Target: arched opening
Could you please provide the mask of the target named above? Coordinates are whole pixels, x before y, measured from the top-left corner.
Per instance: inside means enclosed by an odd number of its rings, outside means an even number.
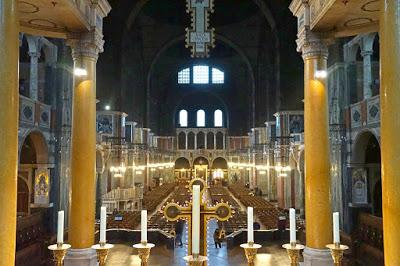
[[[175,178],[179,180],[182,179],[189,179],[191,175],[191,170],[190,163],[188,159],[183,157],[179,157],[175,162]]]
[[[223,127],[223,112],[220,110],[216,110],[214,113],[214,127]]]
[[[228,165],[227,160],[221,157],[217,157],[219,158],[214,159],[213,164],[212,162],[211,173],[212,181],[214,184],[221,183],[226,183],[226,182],[228,175]]]
[[[203,132],[199,132],[197,135],[197,149],[205,149],[205,134]]]
[[[191,131],[188,135],[188,145],[187,149],[192,150],[194,150],[195,146],[195,134],[192,132]]]
[[[48,164],[48,149],[46,141],[43,135],[39,132],[31,132],[25,139],[21,147],[20,156],[20,164]]]
[[[223,145],[224,139],[223,134],[222,132],[218,132],[216,135],[216,149],[221,150],[224,148],[224,143]]]
[[[185,110],[181,110],[179,113],[179,126],[182,127],[187,127],[188,125],[188,112]]]
[[[187,148],[186,145],[186,134],[184,132],[180,132],[178,136],[178,149],[183,150]]]
[[[17,186],[18,190],[17,191],[17,211],[18,215],[27,215],[29,211],[29,188],[27,184],[23,178],[19,177],[18,176],[18,181]]]
[[[207,135],[207,149],[212,150],[215,148],[214,138],[214,134],[213,132],[209,132]]]
[[[354,166],[352,170],[352,202],[354,205],[361,204],[365,204],[370,207],[361,209],[361,210],[355,214],[358,216],[360,212],[366,212],[375,216],[382,217],[382,201],[381,178],[381,156],[380,145],[378,140],[373,133],[369,131],[366,131],[359,134],[356,139],[353,149],[352,163]]]
[[[205,112],[204,110],[198,110],[197,113],[196,118],[197,116],[196,122],[196,126],[199,127],[204,127],[206,126],[206,122],[204,121],[206,121]]]
[[[207,182],[209,174],[209,164],[208,160],[204,157],[198,157],[194,160],[193,164],[194,172],[194,177],[197,178],[201,178],[205,180]]]

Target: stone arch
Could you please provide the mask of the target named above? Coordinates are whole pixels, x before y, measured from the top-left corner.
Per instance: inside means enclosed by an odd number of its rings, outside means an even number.
[[[25,164],[27,163],[32,164],[48,164],[49,156],[48,145],[46,139],[40,131],[34,130],[29,132],[28,132],[20,143],[19,152],[19,164]],[[29,154],[29,158],[27,157]]]
[[[195,133],[193,132],[189,132],[187,136],[188,140],[187,149],[190,150],[194,150],[195,146]]]
[[[23,177],[18,176],[17,187],[17,213],[24,214],[28,214],[29,212],[30,192],[30,187],[27,182]]]
[[[223,143],[224,141],[224,134],[221,132],[217,132],[216,135],[216,141],[215,145],[217,150],[222,150],[224,147]]]
[[[180,132],[178,135],[178,149],[182,150],[187,149],[186,144],[186,133],[184,132]]]
[[[215,149],[214,137],[214,133],[212,132],[208,132],[207,135],[207,149],[211,150]]]
[[[205,133],[202,131],[201,131],[197,133],[197,141],[196,145],[197,149],[203,149],[207,148],[205,146]]]
[[[180,157],[175,160],[175,169],[187,169],[191,168],[189,159],[188,159],[185,157]]]
[[[351,163],[354,164],[360,164],[365,163],[366,149],[368,142],[369,141],[371,137],[375,138],[379,145],[380,145],[380,138],[373,131],[366,129],[361,131],[360,131],[355,138],[353,143],[352,150],[352,154]]]
[[[214,159],[212,163],[212,167],[210,168],[215,169],[228,169],[228,164],[226,159],[222,157],[218,157]]]
[[[352,149],[352,157],[351,161],[354,170],[363,169],[363,170],[367,177],[367,190],[368,202],[372,204],[372,209],[368,211],[372,214],[378,216],[382,217],[382,196],[381,173],[381,154],[379,138],[375,135],[373,131],[368,130],[364,130],[359,132],[355,139]],[[353,180],[353,172],[351,177]]]
[[[200,156],[196,158],[193,161],[193,165],[205,165],[209,166],[209,160],[206,158],[202,156]]]
[[[251,119],[254,123],[255,101],[255,91],[256,87],[255,74],[253,67],[251,64],[250,60],[243,50],[242,48],[241,48],[228,38],[224,36],[219,34],[215,34],[215,38],[231,48],[237,52],[237,53],[242,59],[245,64],[250,76],[251,83],[250,88],[251,88],[250,93],[252,110],[253,114]],[[161,47],[161,48],[153,58],[151,63],[147,74],[146,85],[146,98],[147,104],[146,117],[147,123],[149,123],[150,109],[150,99],[151,79],[157,62],[163,54],[165,52],[171,47],[176,44],[185,40],[185,36],[182,35],[172,39]],[[225,103],[224,103],[226,122],[226,126],[229,127],[229,111]],[[174,114],[178,113],[177,112],[177,106],[174,111]],[[176,125],[176,120],[174,120],[172,124]],[[177,119],[175,114],[172,119]]]

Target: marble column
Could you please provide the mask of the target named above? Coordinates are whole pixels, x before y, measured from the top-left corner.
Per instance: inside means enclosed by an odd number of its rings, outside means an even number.
[[[72,250],[68,252],[65,261],[65,266],[74,265],[97,265],[96,258],[96,253],[89,248],[94,244],[95,222],[96,176],[96,65],[99,52],[103,51],[101,37],[94,32],[81,35],[79,39],[72,39],[68,41],[72,49],[72,55],[74,62],[74,68],[81,68],[87,70],[87,75],[79,76],[74,76],[74,83],[72,113],[71,176],[71,202],[69,232],[69,242],[72,246]]]
[[[194,136],[194,150],[197,150],[197,133],[195,133]]]
[[[17,1],[2,1],[0,5],[0,56],[1,60],[0,67],[0,146],[1,151],[0,156],[0,254],[0,266],[5,266],[14,265],[15,257],[16,231],[17,201],[17,178],[18,156],[18,120],[19,108],[18,81],[19,45],[19,27]]]
[[[326,78],[317,76],[317,73],[327,72],[328,46],[316,36],[307,36],[302,47],[302,51],[304,63],[304,101],[305,111],[304,115],[305,129],[305,167],[306,171],[305,176],[305,204],[307,229],[306,232],[306,244],[307,248],[304,252],[305,265],[320,265],[318,266],[332,265],[332,260],[329,251],[324,247],[328,244],[332,243],[332,216],[330,188],[331,190],[330,171],[328,122],[328,91]]]
[[[185,131],[185,150],[189,149],[188,148],[188,135]]]
[[[399,188],[400,184],[400,148],[398,134],[400,130],[400,121],[398,118],[400,111],[400,35],[399,27],[400,15],[400,0],[385,0],[381,2],[380,32],[381,80],[380,102],[381,100],[381,122],[382,178],[382,186],[383,224],[385,265],[390,266],[399,265],[400,227],[400,192]]]
[[[38,101],[38,61],[40,57],[40,51],[38,52],[29,52],[30,60],[30,80],[29,95],[32,100],[37,101]]]
[[[204,148],[207,149],[207,132],[205,132],[204,136],[205,134],[204,139]]]
[[[212,149],[216,150],[217,144],[216,139],[217,133],[214,133],[214,148]]]
[[[372,92],[371,88],[372,80],[372,71],[371,56],[373,55],[373,51],[371,50],[364,50],[360,52],[363,58],[363,99],[367,99],[371,97],[372,97]]]

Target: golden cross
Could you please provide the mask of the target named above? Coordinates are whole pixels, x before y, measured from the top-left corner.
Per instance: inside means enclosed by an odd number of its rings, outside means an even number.
[[[202,232],[200,238],[201,243],[200,246],[200,255],[207,256],[207,226],[208,220],[212,219],[216,219],[219,221],[225,221],[229,220],[232,216],[233,212],[231,206],[227,203],[224,202],[218,203],[214,206],[209,206],[204,200],[203,195],[207,189],[206,184],[204,180],[200,178],[196,178],[191,181],[189,185],[189,189],[192,194],[193,192],[193,185],[200,185],[201,201],[200,214],[201,224],[200,222],[201,227],[200,232]],[[192,213],[192,200],[186,204],[187,205],[182,206],[177,203],[173,202],[167,204],[164,208],[164,217],[169,221],[176,221],[180,219],[187,220],[188,224],[188,236],[189,242],[188,251],[188,255],[191,255],[191,235],[192,227],[191,223]]]

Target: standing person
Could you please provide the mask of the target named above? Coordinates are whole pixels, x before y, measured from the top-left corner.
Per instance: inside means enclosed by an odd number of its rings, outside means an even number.
[[[182,220],[178,220],[175,227],[176,237],[176,244],[179,244],[177,245],[181,247],[183,246],[182,237],[184,224]]]
[[[221,248],[222,248],[220,236],[220,232],[218,228],[217,228],[214,233],[214,238],[215,246],[216,250],[218,247]]]

